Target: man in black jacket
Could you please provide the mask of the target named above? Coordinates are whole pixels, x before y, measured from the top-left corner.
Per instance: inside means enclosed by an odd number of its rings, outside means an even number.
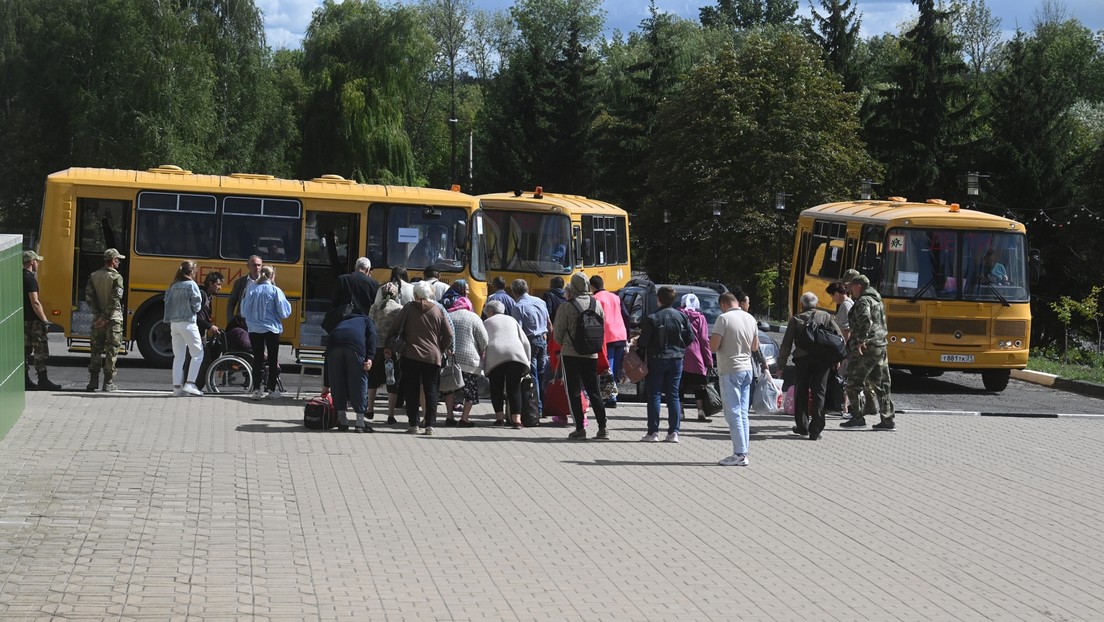
[[[374,302],[380,284],[370,276],[371,262],[367,257],[361,257],[356,260],[354,271],[346,275],[342,275],[339,279],[333,295],[331,308],[337,308],[352,302],[356,308],[366,315]]]
[[[797,336],[803,332],[807,323],[812,322],[829,328],[832,332],[842,336],[842,332],[832,315],[817,308],[819,301],[815,293],[806,291],[801,297],[803,312],[795,315],[790,319],[780,349],[778,360],[780,367],[784,366],[792,350],[795,369],[794,402],[795,425],[791,430],[798,435],[807,436],[811,440],[818,440],[825,425],[824,409],[823,409],[828,376],[837,361],[826,361],[815,353],[806,351],[795,343]],[[809,410],[809,395],[812,391],[812,406]]]
[[[644,318],[636,347],[647,352],[648,374],[646,378],[648,428],[647,433],[641,440],[645,442],[658,442],[660,410],[662,394],[666,394],[668,407],[668,429],[665,441],[677,443],[681,417],[681,404],[680,387],[685,349],[693,339],[692,329],[686,316],[672,307],[676,297],[675,289],[665,285],[657,290],[657,299],[661,309]]]

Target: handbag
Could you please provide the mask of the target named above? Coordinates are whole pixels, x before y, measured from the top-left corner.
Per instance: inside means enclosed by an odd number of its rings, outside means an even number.
[[[450,356],[446,354],[440,373],[439,387],[439,392],[443,394],[458,391],[464,388],[465,384],[462,370],[456,361],[454,355]]]
[[[401,358],[404,354],[406,346],[406,342],[404,334],[406,315],[403,315],[403,319],[397,331],[387,338],[384,348],[391,352],[393,359]]]
[[[331,334],[346,316],[352,315],[355,311],[366,315],[367,311],[360,309],[357,305],[351,287],[346,279],[342,278],[340,282],[345,288],[349,296],[350,302],[334,307],[327,311],[323,318],[320,326],[327,334]]]
[[[723,403],[718,390],[714,384],[710,382],[705,384],[704,389],[704,394],[703,405],[705,414],[711,416],[720,413],[723,409]]]
[[[638,352],[636,348],[631,348],[625,354],[622,363],[622,371],[623,375],[628,382],[637,383],[641,382],[647,375],[648,371],[647,364]]]

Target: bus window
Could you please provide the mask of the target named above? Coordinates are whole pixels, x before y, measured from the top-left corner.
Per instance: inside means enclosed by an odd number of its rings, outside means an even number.
[[[1009,302],[1024,302],[1029,300],[1029,295],[1026,260],[1026,240],[1024,234],[1014,233],[977,231],[963,233],[963,249],[962,266],[965,279],[962,293],[965,300],[997,301],[1002,298]]]
[[[220,252],[223,259],[246,259],[252,255],[258,255],[266,262],[294,263],[299,260],[300,239],[301,205],[299,201],[250,197],[226,197],[223,201],[222,231]]]
[[[127,201],[81,198],[78,203],[78,227],[79,235],[76,262],[76,277],[73,282],[72,301],[77,310],[70,319],[72,334],[87,335],[91,333],[92,317],[85,301],[85,289],[91,274],[104,266],[104,251],[109,248],[116,248],[125,254],[129,244],[127,233],[128,216],[131,209],[131,203]],[[119,268],[125,279],[128,274],[131,261],[123,261]],[[124,291],[124,309],[128,297]]]
[[[807,274],[835,280],[840,277],[844,263],[844,247],[846,236],[846,223],[842,222],[822,221],[815,221],[809,254],[810,261],[806,270]]]
[[[387,267],[404,266],[408,271],[419,270],[431,267],[448,272],[460,272],[464,267],[462,246],[457,239],[458,223],[466,222],[467,213],[462,209],[424,206],[389,205],[385,206],[374,206],[373,210],[386,209],[387,215],[386,235],[387,245],[386,249]]]
[[[485,216],[486,212],[478,211],[472,215],[472,229],[473,233],[469,236],[470,252],[470,272],[474,280],[486,280],[486,266],[484,260],[486,255],[484,246]]]
[[[374,269],[389,266],[385,260],[385,241],[387,228],[386,224],[387,216],[385,207],[375,208],[368,211],[367,251],[366,255]]]
[[[885,296],[924,299],[956,299],[961,280],[958,271],[957,244],[957,233],[953,231],[918,229],[891,229],[886,238],[884,260],[885,277],[880,291]]]
[[[339,276],[351,272],[357,260],[359,219],[356,213],[322,212],[307,210],[305,227],[306,235],[304,277],[304,297],[308,311],[324,311],[328,309]]]
[[[212,195],[204,195],[154,192],[142,192],[138,195],[136,217],[135,252],[139,254],[179,257],[208,258],[214,254],[214,243],[216,227],[217,199]]]
[[[628,263],[627,219],[624,217],[615,217],[617,248],[616,263],[620,264],[624,264]]]
[[[880,283],[880,277],[881,249],[884,236],[884,225],[864,225],[861,232],[860,243],[860,253],[857,268],[859,272],[869,277],[872,284]]]

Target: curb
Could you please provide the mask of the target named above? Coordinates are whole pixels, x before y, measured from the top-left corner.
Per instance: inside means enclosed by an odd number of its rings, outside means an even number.
[[[1010,377],[1023,381],[1038,385],[1076,393],[1087,396],[1104,399],[1104,385],[1091,382],[1066,379],[1052,374],[1030,370],[1012,370]]]
[[[962,416],[985,417],[1032,418],[1052,419],[1063,418],[1104,418],[1104,414],[1090,413],[1040,413],[1004,412],[958,411],[936,410],[897,410],[899,414],[930,416]]]

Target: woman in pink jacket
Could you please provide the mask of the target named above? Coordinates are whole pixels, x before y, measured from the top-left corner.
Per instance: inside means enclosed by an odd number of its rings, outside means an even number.
[[[698,412],[698,421],[707,423],[712,421],[706,415],[704,409],[705,387],[709,380],[709,371],[713,366],[713,359],[709,344],[709,329],[707,320],[700,310],[700,301],[694,293],[683,294],[679,311],[687,316],[695,339],[686,347],[681,380],[680,394],[685,390],[694,389]]]

